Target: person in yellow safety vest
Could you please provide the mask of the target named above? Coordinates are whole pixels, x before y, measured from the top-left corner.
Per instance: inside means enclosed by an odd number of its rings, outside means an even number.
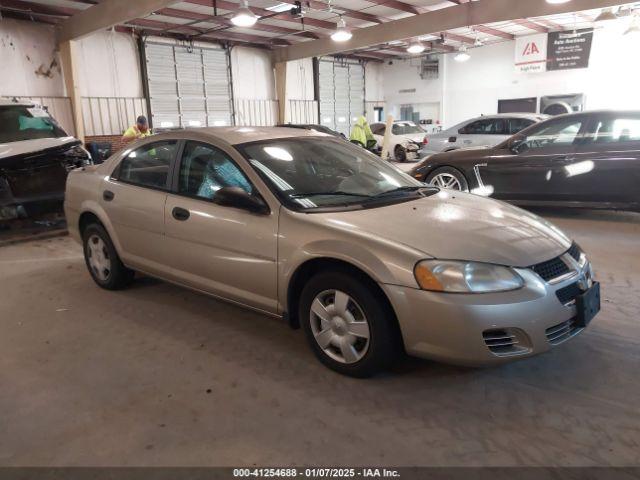
[[[137,139],[143,138],[151,135],[151,131],[148,127],[148,122],[145,116],[142,115],[137,117],[136,124],[128,128],[124,133],[122,137],[123,142],[128,143]]]
[[[363,148],[370,149],[374,148],[377,143],[373,135],[369,125],[364,116],[360,116],[357,120],[352,130],[350,137],[350,141],[354,143],[360,144]]]

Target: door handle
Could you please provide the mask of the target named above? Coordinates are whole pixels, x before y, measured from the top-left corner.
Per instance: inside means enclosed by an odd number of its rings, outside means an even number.
[[[176,220],[181,221],[186,221],[190,216],[190,212],[187,210],[180,207],[174,207],[172,211],[172,215]]]
[[[453,137],[449,137],[448,141],[451,143],[455,143],[457,141],[457,137],[455,136],[451,136]]]
[[[552,161],[556,163],[564,164],[568,164],[573,162],[576,158],[570,155],[560,155],[555,157],[554,157]]]
[[[115,195],[112,191],[108,190],[104,190],[103,193],[103,199],[106,201],[111,201],[114,199]]]

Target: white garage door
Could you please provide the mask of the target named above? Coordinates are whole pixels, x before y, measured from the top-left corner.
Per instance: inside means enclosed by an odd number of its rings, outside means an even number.
[[[232,93],[227,51],[222,48],[211,48],[191,47],[148,41],[145,45],[145,52],[151,111],[154,128],[188,127],[233,125],[233,110]]]
[[[363,65],[355,61],[340,61],[328,58],[319,60],[319,76],[320,120],[323,125],[349,136],[351,129],[358,117],[364,114],[365,108],[365,93],[364,70]]]

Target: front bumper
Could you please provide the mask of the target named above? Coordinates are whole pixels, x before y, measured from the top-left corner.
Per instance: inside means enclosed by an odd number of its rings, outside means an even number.
[[[465,366],[489,366],[527,357],[545,352],[573,337],[582,331],[575,322],[576,310],[575,305],[564,305],[556,295],[556,291],[575,284],[577,276],[553,285],[548,284],[529,269],[516,269],[525,281],[525,287],[516,291],[486,294],[451,294],[426,291],[394,285],[382,285],[396,312],[407,354]]]

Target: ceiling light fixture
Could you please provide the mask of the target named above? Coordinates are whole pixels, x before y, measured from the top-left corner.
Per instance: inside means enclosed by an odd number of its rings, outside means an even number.
[[[331,37],[333,41],[340,42],[344,42],[349,40],[353,37],[351,31],[347,28],[346,23],[341,16],[338,22],[336,30],[332,33]]]
[[[552,4],[562,4],[567,3],[572,0],[546,0],[547,3]]]
[[[412,42],[406,49],[408,53],[414,54],[418,54],[422,53],[425,49],[424,45],[420,42]]]
[[[464,62],[468,61],[471,57],[471,56],[467,51],[467,47],[463,45],[464,46],[461,46],[458,52],[454,57],[454,60],[458,62]]]
[[[250,9],[248,4],[248,0],[243,0],[241,8],[237,11],[231,19],[231,21],[235,26],[242,27],[251,27],[257,22],[258,18]]]

